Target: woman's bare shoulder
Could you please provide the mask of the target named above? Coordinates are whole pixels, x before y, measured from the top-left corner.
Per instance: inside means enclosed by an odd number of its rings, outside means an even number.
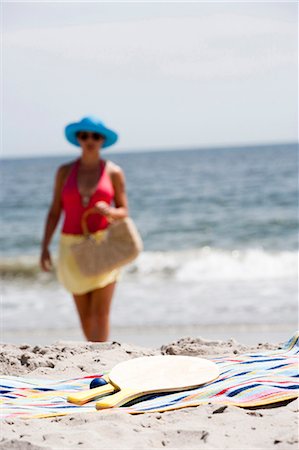
[[[118,189],[125,190],[125,184],[126,184],[124,172],[120,166],[111,161],[106,161],[106,165],[108,174],[109,175],[113,185],[115,189]]]
[[[123,171],[121,167],[115,163],[109,160],[106,160],[106,164],[107,170],[110,176],[118,175],[122,175],[123,173]]]
[[[64,181],[70,172],[71,169],[76,161],[77,160],[73,160],[73,161],[66,163],[58,167],[56,174],[57,179],[60,181]]]

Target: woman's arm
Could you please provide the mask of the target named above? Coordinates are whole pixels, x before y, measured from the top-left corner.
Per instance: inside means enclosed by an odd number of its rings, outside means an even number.
[[[52,268],[52,263],[50,254],[49,249],[50,242],[60,218],[62,209],[61,197],[61,193],[63,185],[70,167],[70,165],[65,165],[60,167],[57,171],[55,179],[54,190],[52,202],[47,215],[43,238],[42,240],[41,249],[40,265],[43,271],[50,271]]]
[[[119,219],[124,218],[128,216],[128,201],[126,191],[126,185],[125,176],[123,171],[120,167],[115,164],[114,163],[110,173],[111,180],[114,188],[114,201],[115,207],[111,207],[104,202],[97,202],[96,206],[104,216],[105,215],[109,221],[109,219]]]

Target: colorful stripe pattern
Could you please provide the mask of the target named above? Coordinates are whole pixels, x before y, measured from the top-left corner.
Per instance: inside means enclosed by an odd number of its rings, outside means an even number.
[[[250,407],[267,405],[297,398],[299,391],[298,357],[299,349],[299,333],[296,333],[280,350],[238,355],[232,358],[222,357],[210,359],[219,366],[220,372],[218,379],[199,388],[170,394],[161,394],[148,396],[134,401],[133,403],[117,409],[133,414],[173,410],[188,407],[209,403],[221,405],[233,405],[241,407]],[[95,374],[80,378],[63,380],[35,379],[20,377],[5,376],[0,379],[1,418],[15,417],[32,418],[48,417],[94,411],[96,400],[81,407],[67,402],[66,397],[72,392],[88,389],[90,380],[101,375]],[[103,410],[97,413],[109,413],[111,410]]]

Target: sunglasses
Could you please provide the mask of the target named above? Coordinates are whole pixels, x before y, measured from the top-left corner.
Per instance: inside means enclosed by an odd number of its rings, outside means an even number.
[[[77,138],[78,138],[83,141],[85,141],[89,139],[87,138],[92,138],[93,140],[98,141],[104,137],[100,134],[95,132],[91,133],[85,132],[81,132],[77,134]]]

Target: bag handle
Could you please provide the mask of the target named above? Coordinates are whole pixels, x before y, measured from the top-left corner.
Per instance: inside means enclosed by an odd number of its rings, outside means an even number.
[[[95,207],[91,207],[93,208],[90,208],[83,213],[81,220],[81,225],[83,232],[84,236],[86,237],[90,235],[87,224],[87,217],[92,214],[103,214]],[[112,222],[114,220],[108,220],[107,218],[108,222]]]

